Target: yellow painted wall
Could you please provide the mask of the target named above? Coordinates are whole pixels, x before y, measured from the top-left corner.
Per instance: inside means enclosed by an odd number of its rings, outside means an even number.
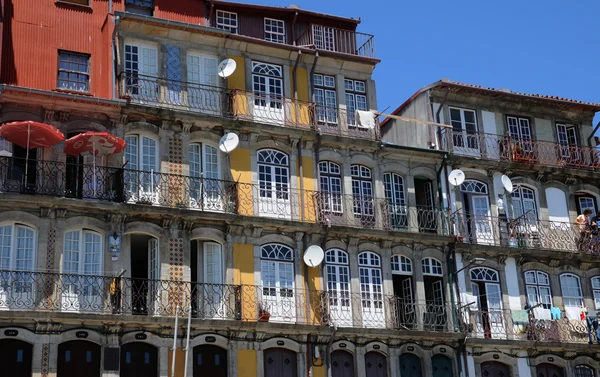
[[[322,366],[313,366],[312,373],[313,371],[312,376],[315,377],[325,377],[326,375],[326,369],[324,365]]]
[[[246,148],[238,148],[231,152],[230,159],[231,163],[230,167],[232,180],[238,182],[237,198],[238,212],[241,215],[252,216],[254,212],[252,182],[251,168],[250,153],[250,149]]]
[[[185,356],[185,352],[182,347],[176,347],[176,354],[175,377],[183,377],[184,375]],[[168,354],[168,376],[170,377],[172,374],[172,359],[173,351],[169,349]]]
[[[228,56],[228,58],[233,59],[236,63],[236,69],[232,75],[227,78],[228,84],[228,89],[242,89],[242,90],[246,89],[245,66],[244,57],[240,56]]]
[[[297,87],[298,96],[298,100],[309,102],[309,88],[308,73],[307,69],[298,67],[296,71]],[[293,70],[294,72],[293,65],[290,69],[290,83],[294,82],[293,81]],[[294,98],[294,93],[292,92],[290,97]],[[293,90],[293,86],[291,89]]]
[[[242,285],[241,290],[242,320],[249,321],[257,321],[257,296],[260,292],[256,292],[254,277],[254,245],[242,244],[235,243],[233,249],[234,285]]]
[[[285,105],[286,107],[285,111],[288,116],[286,116],[286,121],[299,127],[308,127],[314,123],[315,115],[314,108],[310,103],[309,90],[308,71],[304,68],[297,68],[296,73],[296,88],[299,102],[294,101],[295,98],[293,84],[293,78],[294,68],[290,66],[290,82],[292,83],[291,94],[291,99],[287,100]],[[295,116],[297,112],[299,116]]]
[[[257,377],[257,358],[255,350],[237,350],[238,363],[237,377]]]
[[[304,203],[304,207],[302,208],[304,217],[303,222],[316,222],[317,216],[316,210],[315,186],[314,161],[312,157],[308,156],[303,156],[302,158],[303,176],[304,192],[302,193],[298,190],[299,195],[303,194]],[[297,162],[298,179],[298,188],[300,188],[299,161]],[[294,199],[297,200],[299,207],[301,202],[300,197]]]

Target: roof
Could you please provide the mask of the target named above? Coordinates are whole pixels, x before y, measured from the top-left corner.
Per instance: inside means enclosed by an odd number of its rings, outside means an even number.
[[[529,94],[512,91],[508,89],[500,89],[458,82],[446,79],[442,79],[430,85],[423,87],[416,92],[396,109],[392,114],[397,115],[416,98],[421,94],[429,90],[439,88],[447,88],[457,92],[468,92],[476,94],[487,95],[496,98],[506,97],[523,100],[528,100],[546,104],[547,105],[560,105],[566,107],[577,108],[596,112],[600,111],[600,104],[596,103],[583,101],[556,96],[537,94]],[[382,126],[386,124],[390,118],[387,118],[379,125]]]
[[[249,9],[262,10],[267,11],[288,13],[293,16],[297,12],[309,16],[315,16],[343,22],[352,23],[356,25],[360,24],[361,20],[359,19],[338,16],[301,9],[300,7],[293,5],[286,7],[271,6],[242,3],[222,0],[211,0],[210,2],[216,5],[222,5],[235,7]]]

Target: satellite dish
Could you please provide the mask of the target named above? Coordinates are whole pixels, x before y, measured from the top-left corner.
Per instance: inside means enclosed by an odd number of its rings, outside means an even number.
[[[324,256],[324,252],[321,247],[316,245],[312,245],[307,248],[305,252],[303,257],[304,263],[308,266],[313,267],[313,268],[318,266],[323,262]]]
[[[219,148],[222,152],[226,153],[230,153],[231,152],[238,147],[239,143],[239,138],[237,134],[233,133],[227,133],[220,139],[219,144]]]
[[[502,183],[506,191],[507,191],[510,193],[512,193],[513,189],[513,184],[511,180],[507,175],[503,175],[501,178]]]
[[[458,186],[462,184],[463,183],[465,179],[465,175],[463,171],[459,169],[452,170],[448,177],[449,183],[454,186]]]
[[[230,76],[235,70],[237,65],[234,59],[226,59],[222,61],[221,61],[218,66],[219,70],[218,75],[223,78],[226,78]]]

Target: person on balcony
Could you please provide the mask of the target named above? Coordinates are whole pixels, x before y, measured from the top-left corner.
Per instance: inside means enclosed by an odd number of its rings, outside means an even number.
[[[600,343],[600,328],[598,320],[598,315],[599,317],[600,313],[596,313],[596,317],[591,317],[586,308],[585,317],[588,332],[589,344],[593,344],[594,342],[594,338],[599,345]],[[593,332],[595,336],[591,336]]]
[[[590,251],[594,253],[596,253],[600,252],[600,215],[596,215],[592,220],[590,225],[591,233],[591,240]]]
[[[592,212],[590,209],[585,209],[583,213],[577,217],[576,222],[579,228],[580,236],[578,246],[579,251],[583,252],[588,250],[589,248],[591,237],[591,225],[590,216]]]

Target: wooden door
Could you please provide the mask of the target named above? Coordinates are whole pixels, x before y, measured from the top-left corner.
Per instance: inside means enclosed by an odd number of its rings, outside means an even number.
[[[545,363],[537,366],[536,371],[536,377],[564,377],[564,369],[556,365],[547,363]]]
[[[335,351],[331,354],[331,361],[332,377],[354,377],[354,364],[353,355],[348,352],[339,350]]]
[[[206,376],[215,377],[227,377],[228,373],[227,350],[217,346],[208,345],[194,346],[193,353],[193,377],[202,377]]]
[[[138,342],[124,344],[121,348],[120,375],[122,377],[158,377],[158,349],[151,344]]]
[[[297,377],[297,356],[295,352],[280,348],[272,348],[264,351],[264,377]]]
[[[0,366],[7,376],[16,377],[32,377],[32,355],[33,345],[20,340],[12,339],[2,339],[0,342]]]
[[[365,357],[365,361],[366,377],[387,377],[387,362],[386,357],[382,354],[373,351],[366,353]]]
[[[413,354],[409,353],[405,353],[400,356],[400,373],[401,377],[422,377],[422,372],[421,359],[417,356]]]
[[[432,377],[453,377],[453,370],[452,363],[451,359],[445,356],[441,355],[436,355],[432,357]]]
[[[59,344],[58,349],[57,377],[79,377],[83,376],[90,377],[101,377],[101,372],[100,368],[101,364],[101,346],[91,342],[78,340],[66,342]]]
[[[485,362],[481,364],[481,377],[509,377],[510,373],[509,366],[499,362],[489,361],[491,362]]]

